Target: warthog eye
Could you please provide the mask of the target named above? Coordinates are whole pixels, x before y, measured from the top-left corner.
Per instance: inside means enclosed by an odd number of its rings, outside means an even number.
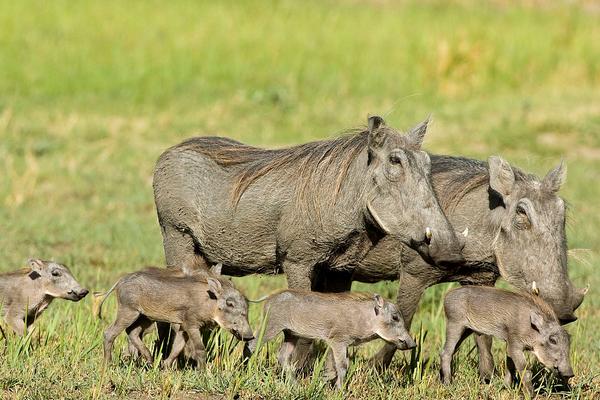
[[[389,161],[394,164],[402,164],[401,154],[399,151],[395,151],[389,154]]]
[[[556,337],[553,335],[549,337],[549,342],[553,345],[557,345],[558,342],[557,341]]]
[[[231,308],[232,308],[236,305],[235,304],[231,299],[227,299],[226,301],[226,305]]]
[[[523,230],[532,228],[531,227],[531,222],[524,207],[520,205],[517,205],[516,209],[515,226],[519,229],[523,229]]]
[[[61,275],[60,271],[56,270],[54,270],[51,272],[52,276],[57,277],[61,276]]]

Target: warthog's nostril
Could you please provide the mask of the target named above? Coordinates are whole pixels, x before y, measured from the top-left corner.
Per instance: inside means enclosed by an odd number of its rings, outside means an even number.
[[[87,289],[83,289],[79,292],[79,296],[82,298],[86,296],[89,292],[89,290]]]

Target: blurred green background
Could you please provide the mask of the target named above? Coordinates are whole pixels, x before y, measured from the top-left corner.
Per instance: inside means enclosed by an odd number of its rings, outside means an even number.
[[[542,175],[564,157],[570,172],[562,193],[569,203],[570,275],[578,286],[591,285],[591,290],[579,312],[580,320],[571,326],[576,377],[572,397],[592,397],[599,393],[600,302],[598,274],[594,273],[599,260],[600,136],[600,4],[595,1],[421,1],[351,0],[345,1],[170,1],[0,1],[0,254],[3,272],[21,267],[29,256],[53,258],[69,265],[82,283],[95,290],[106,288],[124,272],[163,262],[162,242],[154,208],[151,184],[154,162],[165,148],[193,135],[218,134],[262,146],[281,146],[332,136],[345,129],[364,124],[368,113],[384,114],[389,124],[405,130],[432,113],[434,122],[424,144],[429,151],[483,158],[498,153],[525,170]],[[272,355],[265,356],[259,373],[246,376],[225,362],[204,373],[149,371],[126,364],[101,375],[99,339],[107,323],[91,320],[87,298],[83,305],[57,301],[38,323],[31,349],[22,342],[6,345],[6,361],[0,364],[0,388],[5,398],[56,398],[69,395],[106,397],[240,395],[245,398],[302,398],[337,396],[317,381],[290,383],[269,372],[276,365]],[[443,318],[439,315],[442,287],[428,291],[412,329],[416,335],[421,325],[428,332],[421,357],[428,362],[418,380],[399,354],[391,370],[381,376],[367,369],[365,359],[379,347],[377,343],[357,352],[347,396],[356,398],[439,397],[518,397],[518,391],[503,390],[500,378],[489,387],[477,383],[475,353],[463,349],[464,363],[452,388],[442,388],[437,381],[437,355],[443,339]],[[285,284],[283,278],[249,277],[235,280],[249,297],[257,297]],[[394,296],[394,282],[357,287]],[[496,357],[502,371],[502,345]]]

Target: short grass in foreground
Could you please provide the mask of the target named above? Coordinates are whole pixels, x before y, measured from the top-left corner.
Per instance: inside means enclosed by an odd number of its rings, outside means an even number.
[[[568,6],[545,2],[519,8],[501,0],[483,6],[478,2],[294,1],[202,2],[57,2],[0,2],[0,257],[3,271],[20,267],[28,256],[52,257],[69,265],[80,281],[92,290],[107,289],[122,273],[163,262],[161,238],[152,200],[151,179],[155,159],[167,147],[195,134],[221,134],[256,145],[278,146],[322,138],[364,123],[368,113],[384,113],[390,125],[405,129],[432,113],[434,121],[425,143],[429,151],[485,158],[498,153],[525,169],[542,175],[565,156],[570,173],[562,193],[569,203],[570,274],[577,286],[592,285],[578,314],[581,319],[567,328],[573,336],[572,359],[576,375],[571,392],[553,397],[592,398],[600,396],[600,322],[597,265],[600,261],[600,216],[597,205],[600,194],[600,49],[600,19],[588,2]],[[278,374],[275,360],[278,342],[268,345],[245,370],[239,366],[240,348],[226,332],[215,335],[207,371],[146,369],[123,359],[104,370],[101,363],[101,335],[109,322],[92,319],[89,298],[78,304],[57,300],[35,325],[31,335],[21,340],[0,340],[0,389],[5,399],[85,398],[219,398],[225,396],[252,399],[343,398],[314,376],[295,382]],[[366,360],[380,347],[380,342],[353,350],[345,398],[519,398],[520,391],[503,389],[500,376],[487,386],[478,383],[476,355],[468,341],[456,356],[456,379],[450,387],[440,386],[437,372],[444,328],[440,299],[447,286],[427,290],[411,330],[421,343],[416,352],[397,355],[390,369],[381,375],[370,369]],[[253,299],[285,286],[283,277],[251,276],[234,280]],[[355,284],[354,289],[374,291],[393,299],[397,284],[384,282],[374,285]],[[502,373],[504,346],[496,342],[493,354]],[[252,324],[259,325],[259,307],[251,306]],[[106,319],[114,318],[114,299],[106,306]]]

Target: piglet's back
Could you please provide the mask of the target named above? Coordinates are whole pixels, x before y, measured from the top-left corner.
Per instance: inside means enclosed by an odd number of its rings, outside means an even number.
[[[546,320],[557,321],[555,314],[548,304],[536,296],[504,290],[499,288],[475,286],[468,286],[451,290],[446,296],[444,302],[446,317],[452,321],[463,321],[465,325],[478,332],[505,338],[507,332],[516,329],[520,326],[529,326],[530,312],[534,310],[545,316]]]
[[[143,270],[123,276],[117,290],[120,303],[129,305],[153,318],[160,320],[166,320],[168,314],[180,313],[187,309],[195,308],[199,305],[210,301],[206,280],[199,277],[181,276],[172,276],[153,270]]]
[[[291,290],[286,290],[270,296],[265,303],[265,309],[268,313],[270,319],[276,319],[282,325],[300,335],[307,337],[319,338],[341,330],[351,333],[363,326],[364,317],[363,313],[373,312],[373,295],[359,292],[335,293],[325,293]]]

